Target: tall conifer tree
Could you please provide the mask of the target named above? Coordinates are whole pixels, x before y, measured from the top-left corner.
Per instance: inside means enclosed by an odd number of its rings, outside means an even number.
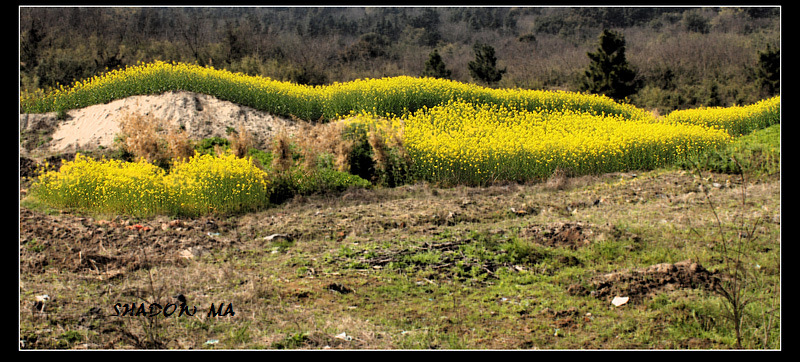
[[[780,92],[780,50],[772,48],[768,43],[766,50],[758,53],[758,61],[757,76],[762,87],[767,96],[772,96]]]
[[[485,82],[490,85],[494,85],[501,80],[503,75],[506,71],[506,69],[497,69],[496,64],[495,49],[487,44],[476,43],[473,47],[475,54],[475,60],[469,62],[468,65],[469,72],[473,79]]]
[[[622,34],[605,29],[599,36],[599,46],[596,51],[587,53],[592,62],[585,72],[585,77],[580,89],[595,94],[603,94],[615,99],[622,99],[637,92],[639,87],[636,77],[636,73],[626,60],[625,53],[625,41]]]
[[[422,74],[423,77],[431,77],[449,79],[453,71],[447,70],[445,64],[442,59],[438,52],[435,50],[429,54],[429,58],[425,64],[425,68]]]

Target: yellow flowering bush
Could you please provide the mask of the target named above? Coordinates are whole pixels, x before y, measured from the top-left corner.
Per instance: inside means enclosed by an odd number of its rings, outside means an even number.
[[[730,141],[734,137],[780,122],[780,96],[748,106],[705,108],[673,112],[659,120],[645,110],[601,96],[559,91],[494,89],[442,79],[401,76],[378,79],[365,79],[320,86],[308,86],[182,63],[155,62],[126,67],[49,92],[24,93],[19,97],[23,113],[62,111],[140,94],[155,94],[175,90],[198,92],[279,115],[296,117],[307,120],[342,120],[351,150],[338,156],[356,157],[354,164],[372,162],[378,178],[391,185],[419,179],[454,184],[481,184],[497,180],[528,180],[546,178],[558,167],[584,174],[655,168],[683,160]],[[146,214],[159,213],[194,214],[249,210],[268,203],[271,188],[268,175],[249,161],[229,155],[197,155],[185,161],[176,161],[168,174],[142,160],[132,163],[107,160],[95,161],[80,155],[56,172],[47,172],[38,179],[35,195],[55,205],[121,213]],[[318,180],[291,178],[291,184],[283,188],[315,190],[320,183],[333,185],[362,184],[330,172]]]
[[[31,194],[54,207],[75,208],[104,213],[117,213],[143,215],[152,215],[163,211],[168,201],[167,189],[163,183],[164,170],[141,159],[136,162],[125,162],[117,160],[95,160],[79,153],[72,161],[64,162],[59,171],[48,171],[38,176],[31,188]]]
[[[256,208],[267,204],[269,197],[269,182],[266,173],[254,165],[248,158],[238,158],[229,151],[219,156],[213,156],[209,154],[198,154],[185,161],[176,161],[171,168],[169,173],[164,180],[172,200],[181,214],[204,214],[210,212],[238,212]]]
[[[79,154],[71,161],[65,162],[59,171],[49,171],[38,176],[31,188],[31,194],[38,199],[54,207],[81,209],[101,213],[114,213],[143,216],[165,213],[179,215],[195,215],[213,212],[238,212],[263,206],[268,203],[269,183],[266,173],[258,168],[248,159],[237,158],[229,153],[219,156],[197,155],[185,161],[177,161],[168,174],[162,169],[142,159],[136,162],[125,162],[117,160],[98,160]]]
[[[141,63],[112,71],[45,94],[38,92],[21,94],[20,101],[22,113],[41,113],[79,108],[140,94],[158,94],[168,91],[183,90],[206,94],[282,116],[293,116],[309,121],[337,119],[364,112],[388,117],[399,116],[427,107],[433,107],[455,99],[476,103],[502,104],[507,106],[534,111],[557,109],[574,109],[597,114],[619,114],[631,118],[641,118],[647,113],[633,106],[620,104],[605,96],[565,92],[513,89],[495,89],[443,79],[402,76],[377,79],[363,79],[320,86],[307,86],[260,77],[183,63],[152,62]]]

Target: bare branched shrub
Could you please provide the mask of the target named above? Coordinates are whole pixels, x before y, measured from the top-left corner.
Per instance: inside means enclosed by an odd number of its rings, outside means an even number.
[[[284,132],[280,132],[272,139],[272,152],[274,156],[272,163],[273,169],[280,172],[282,171],[286,171],[290,168],[292,163],[291,147],[291,141],[289,135]]]
[[[762,315],[747,312],[751,305],[764,301],[764,295],[772,293],[780,293],[780,284],[773,286],[763,280],[763,275],[756,270],[760,268],[753,268],[755,257],[755,246],[759,227],[761,223],[761,219],[747,220],[743,215],[748,208],[747,195],[747,181],[742,171],[741,176],[742,191],[738,214],[735,218],[737,225],[728,230],[724,227],[716,206],[712,200],[708,187],[700,185],[714,219],[719,236],[718,245],[721,249],[719,257],[722,261],[722,269],[718,272],[720,276],[719,282],[715,284],[714,292],[723,297],[722,310],[722,316],[733,324],[737,348],[744,348],[745,337],[748,333],[745,329],[747,317],[754,319],[759,317],[763,318],[763,338],[761,342],[765,348],[769,343],[771,331],[775,326],[775,317],[780,311],[779,303],[775,302],[780,298],[773,299],[772,303],[767,301],[768,309],[761,311]],[[740,163],[733,157],[732,161],[741,167]],[[699,168],[695,171],[701,177]]]
[[[162,159],[163,155],[160,152],[158,130],[161,126],[161,121],[152,116],[131,113],[127,113],[119,120],[120,128],[124,138],[123,148],[134,155],[137,159],[143,157],[149,162],[153,162]]]
[[[557,166],[552,175],[548,179],[546,183],[546,187],[550,189],[557,190],[563,190],[569,187],[571,183],[569,170]]]
[[[191,141],[190,141],[186,132],[171,128],[166,135],[166,142],[167,144],[169,157],[175,160],[186,160],[194,155],[194,146]]]
[[[239,125],[235,132],[231,132],[228,137],[228,138],[231,143],[231,148],[235,156],[241,158],[245,157],[247,155],[248,151],[253,145],[253,138],[249,131],[248,132],[243,125]]]

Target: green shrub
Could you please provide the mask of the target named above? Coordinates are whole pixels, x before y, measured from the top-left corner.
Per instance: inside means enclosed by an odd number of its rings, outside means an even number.
[[[219,137],[211,137],[200,140],[195,146],[195,149],[201,154],[212,154],[212,155],[216,153],[215,148],[219,147],[221,152],[229,148],[231,144],[229,140],[225,138]]]

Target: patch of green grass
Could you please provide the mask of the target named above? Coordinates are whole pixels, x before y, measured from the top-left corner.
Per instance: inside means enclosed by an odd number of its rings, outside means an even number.
[[[249,322],[245,322],[240,325],[235,325],[230,329],[229,334],[230,341],[233,345],[237,346],[246,345],[252,341],[252,337],[249,330],[250,324]]]
[[[706,292],[698,291],[681,291],[670,293],[663,293],[656,296],[647,303],[648,309],[653,311],[653,320],[662,322],[666,334],[677,339],[691,337],[699,339],[705,339],[718,340],[723,336],[719,333],[727,334],[720,317],[720,309],[706,296]]]
[[[301,347],[307,342],[309,338],[309,334],[306,332],[298,332],[291,334],[287,335],[283,340],[273,343],[272,348],[280,350],[285,349],[296,349]]]
[[[43,244],[41,244],[37,239],[33,239],[27,243],[26,244],[26,248],[32,252],[37,253],[38,253],[44,250],[47,246]]]
[[[215,154],[215,150],[218,146],[222,152],[230,148],[231,143],[228,139],[220,137],[211,137],[200,140],[195,146],[195,149],[198,153],[203,154]]]
[[[59,346],[64,348],[68,348],[78,342],[82,341],[84,337],[80,332],[69,330],[71,331],[66,331],[62,333],[59,337]]]
[[[702,154],[693,159],[678,163],[684,169],[693,170],[697,168],[707,171],[729,174],[742,174],[743,172],[752,177],[762,177],[774,175],[780,173],[780,124],[776,124],[737,138],[725,147]]]
[[[259,150],[251,147],[248,151],[247,155],[257,162],[264,169],[270,171],[273,158],[272,153]]]
[[[358,176],[328,168],[324,168],[319,170],[315,173],[299,179],[298,184],[298,192],[302,194],[309,194],[319,192],[339,192],[344,191],[351,187],[360,188],[368,188],[372,186],[370,182]]]

